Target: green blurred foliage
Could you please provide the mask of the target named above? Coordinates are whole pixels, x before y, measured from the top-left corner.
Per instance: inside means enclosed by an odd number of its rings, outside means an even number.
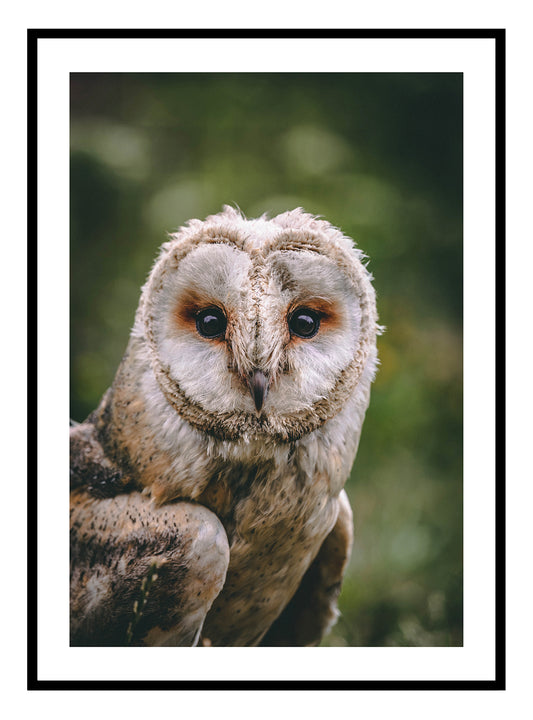
[[[377,376],[357,458],[347,489],[355,512],[356,542],[340,600],[341,618],[324,645],[437,646],[462,645],[462,74],[390,74],[72,74],[71,88],[71,416],[78,421],[87,416],[111,382],[127,342],[141,287],[164,237],[189,219],[218,212],[224,203],[236,204],[250,217],[300,206],[342,228],[368,254],[377,292],[380,319],[387,329],[379,341],[381,368]]]

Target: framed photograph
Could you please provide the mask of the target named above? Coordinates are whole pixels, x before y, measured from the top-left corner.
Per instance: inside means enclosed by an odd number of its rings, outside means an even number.
[[[29,220],[29,285],[38,287],[28,337],[39,363],[29,372],[38,402],[28,426],[39,452],[29,471],[29,689],[501,689],[505,688],[504,549],[503,325],[505,256],[504,217],[505,30],[406,31],[28,31],[28,36]],[[69,462],[68,421],[80,428],[89,416],[95,427],[109,422],[117,458],[124,442],[139,468],[145,453],[151,473],[123,473],[102,460],[88,482],[106,508],[144,487],[158,503],[145,528],[146,535],[184,500],[215,514],[230,563],[199,621],[178,637],[148,619],[168,557],[133,591],[131,620],[120,625],[111,604],[93,615],[102,597],[118,598],[118,586],[79,570],[86,547],[73,562],[85,618],[97,618],[74,632],[70,620],[67,505]],[[308,502],[314,527],[329,507],[320,492],[320,476],[329,490],[335,473],[316,472],[307,486],[283,485],[284,468],[298,452],[302,469],[320,452],[341,467],[343,494],[352,509],[354,530],[336,572],[321,543],[344,517],[337,505],[315,546],[304,531],[279,553],[280,538],[294,534],[287,508]],[[256,237],[279,253],[266,270],[277,281],[251,282],[249,296],[257,319],[252,361],[241,348],[214,370],[211,359],[239,324],[210,288],[220,281],[224,298],[249,292],[239,264],[266,253]],[[208,457],[221,452],[238,481],[227,480],[228,496],[200,491],[190,456],[170,468],[153,461],[152,443],[171,442],[174,410]],[[174,355],[164,334],[168,301],[163,265],[189,257],[181,247],[206,233],[214,264],[189,263],[195,297],[171,313],[200,340],[184,341]],[[274,482],[258,460],[247,461],[231,447],[250,432],[232,414],[240,401],[232,394],[240,372],[251,423],[270,432],[263,448],[277,474]],[[341,332],[352,292],[329,266],[336,262],[358,287],[357,351],[344,346]],[[134,395],[150,381],[131,378],[150,367],[168,403],[143,420]],[[281,519],[239,564],[233,559],[277,503]],[[312,570],[329,577],[326,615],[308,578]],[[324,266],[278,266],[301,248]],[[116,568],[142,539],[115,544]],[[273,359],[278,313],[284,328],[278,369]],[[363,397],[349,416],[339,387]],[[150,354],[136,356],[142,314]],[[323,428],[335,421],[346,456]],[[332,300],[320,284],[321,272],[339,291]],[[345,380],[356,356],[365,358],[353,380]],[[301,377],[296,391],[284,377],[288,367]],[[238,522],[244,507],[254,517],[246,531]],[[128,415],[143,429],[116,430]],[[288,589],[274,609],[280,576]],[[82,534],[76,519],[70,529],[77,543]],[[318,451],[307,438],[322,437]],[[285,419],[276,424],[277,401]],[[266,571],[274,584],[260,585]]]

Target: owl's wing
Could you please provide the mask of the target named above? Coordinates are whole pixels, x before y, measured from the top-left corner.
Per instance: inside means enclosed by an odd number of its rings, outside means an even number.
[[[274,623],[261,641],[261,646],[311,646],[318,645],[322,638],[330,629],[338,617],[337,599],[340,592],[343,577],[350,555],[353,542],[353,515],[347,495],[343,489],[339,497],[339,513],[335,526],[323,543],[314,561],[306,573],[297,591],[278,619]]]
[[[229,561],[229,546],[223,526],[213,513],[201,505],[185,502],[156,507],[148,496],[135,492],[102,499],[93,497],[84,487],[71,491],[71,646],[94,646],[155,645],[190,646],[197,643],[206,614],[223,586]]]
[[[70,431],[70,488],[86,487],[89,492],[98,497],[110,497],[126,490],[132,489],[132,485],[121,469],[107,457],[98,437],[96,428],[92,421],[88,420],[78,424],[71,422]]]

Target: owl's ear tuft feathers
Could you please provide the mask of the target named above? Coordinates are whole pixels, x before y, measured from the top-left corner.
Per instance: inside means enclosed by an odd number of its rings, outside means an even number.
[[[346,235],[337,227],[325,220],[320,215],[316,215],[306,212],[301,206],[274,216],[270,221],[283,230],[286,229],[305,230],[325,236],[333,243],[355,252],[361,261],[366,257],[358,247],[355,241]],[[221,212],[207,216],[205,220],[191,219],[175,231],[168,234],[169,243],[180,239],[184,239],[199,232],[206,227],[213,226],[220,226],[245,223],[255,221],[246,217],[246,216],[236,203],[232,205],[224,204]],[[265,211],[257,220],[269,221],[269,213]],[[168,243],[163,245],[163,249],[168,248]]]
[[[232,204],[234,205],[224,204],[222,212],[217,215],[210,217],[219,217],[224,216],[230,219],[238,219],[245,220],[246,218],[244,213],[236,203]]]
[[[233,223],[237,221],[246,221],[245,215],[237,205],[233,206],[225,204],[221,212],[207,216],[204,221],[197,218],[189,219],[186,223],[175,230],[167,233],[168,241],[162,247],[163,250],[168,248],[169,244],[179,239],[188,237],[197,233],[207,226],[223,223]]]
[[[339,245],[345,249],[355,253],[361,262],[366,257],[362,251],[358,248],[355,240],[350,237],[345,235],[340,229],[318,215],[314,215],[305,211],[301,207],[279,214],[271,220],[282,228],[299,229],[317,233],[325,237],[333,244]]]

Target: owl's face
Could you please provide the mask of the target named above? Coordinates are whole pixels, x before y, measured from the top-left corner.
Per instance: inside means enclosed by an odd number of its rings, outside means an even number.
[[[340,408],[352,391],[375,347],[375,300],[369,277],[350,241],[328,224],[298,210],[270,219],[247,220],[229,207],[224,212],[203,222],[193,221],[167,243],[146,284],[141,302],[143,326],[152,352],[152,365],[164,394],[177,411],[195,426],[225,439],[270,434],[284,440],[295,439],[317,427]]]

